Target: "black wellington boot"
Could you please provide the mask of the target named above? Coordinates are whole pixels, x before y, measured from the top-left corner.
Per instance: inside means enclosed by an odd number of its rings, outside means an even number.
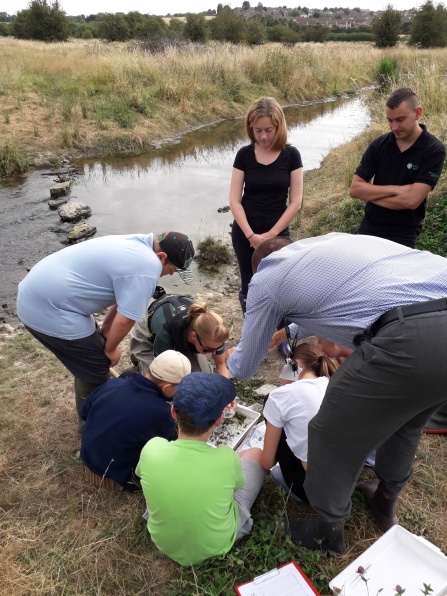
[[[397,500],[400,491],[392,492],[386,489],[383,483],[376,480],[366,481],[361,482],[357,485],[357,489],[363,494],[369,506],[380,529],[385,532],[398,523],[398,519],[396,514],[397,510]]]
[[[345,554],[346,548],[344,538],[344,520],[333,522],[328,522],[319,516],[315,519],[302,521],[294,520],[283,520],[286,530],[294,543],[310,550],[320,550],[329,554]]]

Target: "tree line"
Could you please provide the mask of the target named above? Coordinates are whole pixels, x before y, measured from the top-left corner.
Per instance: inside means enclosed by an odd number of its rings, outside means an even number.
[[[220,41],[258,45],[267,42],[280,42],[290,44],[306,41],[323,42],[329,39],[346,41],[355,39],[365,41],[373,39],[378,47],[389,47],[397,44],[402,33],[409,33],[408,43],[425,48],[447,46],[447,10],[443,4],[435,5],[432,0],[427,0],[415,13],[411,23],[401,24],[401,14],[390,5],[381,15],[373,20],[372,29],[364,26],[349,32],[341,28],[329,28],[322,25],[300,25],[292,19],[281,18],[277,19],[265,12],[260,1],[256,15],[248,19],[235,13],[228,5],[219,4],[216,11],[209,10],[207,14],[215,14],[212,19],[207,20],[204,14],[187,13],[184,21],[174,16],[167,23],[163,18],[134,11],[127,13],[101,13],[87,16],[68,17],[57,0],[50,4],[47,0],[31,0],[27,9],[18,12],[14,19],[5,13],[4,21],[0,23],[0,35],[12,35],[21,39],[34,39],[48,42],[65,41],[71,37],[102,39],[111,42],[135,39],[154,42],[187,41],[204,43],[211,39]],[[244,0],[243,8],[247,7],[248,1]]]

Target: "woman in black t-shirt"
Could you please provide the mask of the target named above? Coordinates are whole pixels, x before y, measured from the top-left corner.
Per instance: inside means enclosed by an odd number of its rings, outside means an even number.
[[[239,296],[243,312],[245,312],[245,302],[252,273],[251,260],[254,250],[263,240],[279,236],[290,236],[288,227],[297,214],[301,206],[303,182],[303,166],[298,150],[287,143],[287,127],[283,111],[275,99],[266,96],[255,101],[249,109],[246,118],[246,128],[251,144],[243,147],[237,153],[233,168],[230,190],[230,207],[234,217],[232,232],[232,239],[241,274],[241,288]]]

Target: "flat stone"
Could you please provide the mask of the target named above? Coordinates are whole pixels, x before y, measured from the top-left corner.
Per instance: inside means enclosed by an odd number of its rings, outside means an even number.
[[[70,243],[76,242],[76,241],[81,239],[86,238],[93,236],[96,232],[97,228],[89,225],[85,223],[81,223],[74,226],[72,230],[68,233],[67,238]]]
[[[91,208],[84,203],[80,202],[73,202],[58,208],[58,213],[62,221],[66,221],[73,222],[78,221],[83,218],[89,217],[92,213]]]
[[[257,395],[264,396],[268,395],[270,392],[277,388],[277,386],[276,385],[268,384],[264,384],[254,391]]]
[[[67,198],[61,198],[57,199],[52,199],[48,201],[49,208],[54,210],[56,209],[62,205],[68,202],[69,199]]]
[[[50,188],[50,194],[52,198],[56,198],[58,197],[67,195],[69,192],[72,184],[71,180],[67,180],[69,181],[61,182],[56,184]]]

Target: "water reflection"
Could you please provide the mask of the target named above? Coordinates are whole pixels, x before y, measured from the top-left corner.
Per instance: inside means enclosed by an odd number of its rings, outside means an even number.
[[[98,229],[97,235],[156,232],[171,229],[187,232],[195,242],[207,234],[226,239],[232,214],[219,214],[216,209],[228,204],[229,183],[233,161],[237,150],[247,142],[243,118],[196,130],[139,156],[117,156],[101,159],[80,160],[77,164],[81,172],[72,190],[70,200],[87,202],[94,214],[88,221]],[[0,304],[7,301],[9,310],[14,302],[18,282],[35,263],[49,253],[59,250],[70,226],[60,222],[56,212],[49,210],[47,204],[52,177],[42,176],[42,172],[33,172],[27,176],[0,180],[0,271],[2,282],[0,290]],[[290,140],[300,150],[305,170],[317,168],[330,149],[351,139],[367,126],[369,118],[361,97],[348,100],[285,108]],[[174,276],[168,285],[171,290],[180,287],[181,281]]]

